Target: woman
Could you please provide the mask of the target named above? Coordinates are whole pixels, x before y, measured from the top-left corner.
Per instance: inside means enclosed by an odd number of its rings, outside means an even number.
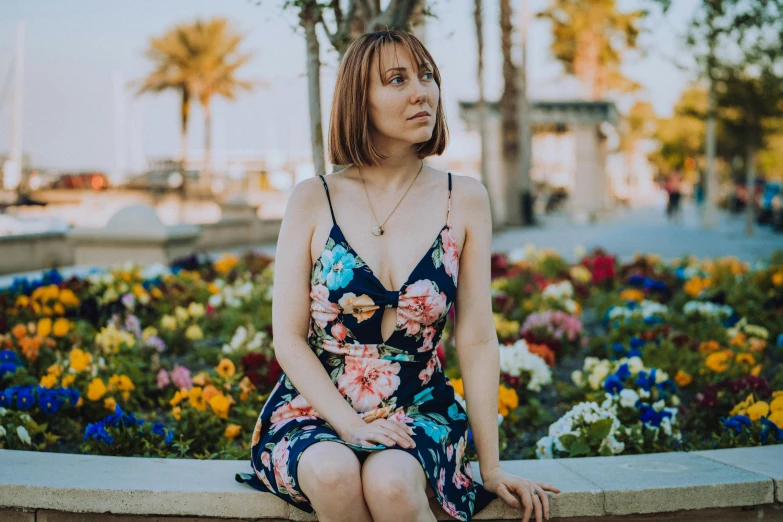
[[[340,64],[333,101],[328,148],[333,165],[350,165],[337,173],[297,183],[287,205],[276,250],[273,320],[275,353],[284,372],[262,409],[253,435],[252,474],[239,474],[236,479],[279,496],[300,509],[317,514],[320,521],[433,521],[428,499],[433,495],[449,515],[467,521],[497,496],[539,521],[549,513],[546,491],[560,492],[557,488],[505,473],[499,466],[497,430],[498,348],[490,301],[491,222],[486,189],[472,178],[453,176],[424,165],[423,158],[445,151],[448,133],[440,95],[440,75],[430,54],[414,36],[396,30],[363,35],[350,44]],[[458,309],[455,334],[484,487],[475,481],[465,455],[468,421],[441,367],[435,350],[452,304]]]

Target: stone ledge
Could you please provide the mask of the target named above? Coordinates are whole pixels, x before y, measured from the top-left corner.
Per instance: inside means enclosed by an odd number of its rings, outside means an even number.
[[[0,514],[18,513],[23,521],[30,514],[21,510],[37,510],[36,521],[95,520],[91,517],[65,516],[70,514],[136,515],[129,518],[118,516],[117,521],[149,516],[208,519],[317,520],[313,516],[296,509],[272,494],[264,494],[234,480],[234,473],[250,469],[247,461],[212,461],[111,457],[0,450]],[[563,492],[549,495],[552,517],[581,521],[604,517],[608,521],[636,515],[645,520],[684,519],[723,520],[746,520],[764,513],[765,520],[783,520],[780,485],[783,480],[783,445],[765,447],[695,452],[552,460],[503,461],[501,466],[509,472],[558,486]],[[476,516],[476,520],[520,520],[522,513],[497,500]],[[438,520],[451,520],[433,498],[431,505]],[[478,464],[472,463],[477,476]]]

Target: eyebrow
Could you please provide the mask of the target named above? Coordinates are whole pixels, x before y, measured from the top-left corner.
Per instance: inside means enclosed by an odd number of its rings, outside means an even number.
[[[408,69],[405,67],[394,67],[396,68],[391,68],[386,71],[387,74],[392,71],[405,71]],[[427,69],[431,68],[429,63],[423,63],[419,65],[419,69]]]

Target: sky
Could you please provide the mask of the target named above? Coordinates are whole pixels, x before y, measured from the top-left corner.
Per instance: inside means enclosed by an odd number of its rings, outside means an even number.
[[[23,19],[25,28],[23,148],[36,168],[111,170],[115,164],[116,84],[141,79],[153,68],[144,51],[150,38],[161,35],[175,24],[213,16],[226,16],[235,28],[247,36],[242,48],[255,54],[239,76],[265,82],[267,86],[242,95],[235,103],[217,99],[213,106],[215,161],[223,154],[276,149],[287,153],[309,149],[308,105],[304,38],[294,11],[282,9],[283,0],[13,0],[1,0],[0,15],[0,156],[8,151],[11,128],[11,72],[18,22]],[[649,28],[639,41],[644,50],[628,56],[623,71],[644,86],[638,97],[652,102],[659,116],[669,115],[685,85],[695,76],[691,70],[678,67],[677,60],[687,62],[687,51],[682,37],[698,0],[679,0],[666,16],[656,11],[644,24]],[[473,26],[473,0],[435,0],[433,7],[437,18],[428,20],[425,43],[441,70],[444,105],[453,137],[465,132],[457,112],[458,102],[477,98],[475,33]],[[123,105],[126,124],[123,138],[128,166],[137,168],[145,157],[175,156],[179,149],[179,101],[175,92],[138,97],[127,88]],[[549,54],[550,28],[545,19],[532,20],[529,36],[529,80],[531,98],[573,98],[577,94],[575,81],[564,78],[561,66]],[[487,99],[498,99],[502,89],[502,81],[497,2],[485,2],[485,87]],[[328,116],[336,73],[336,54],[322,37],[322,102],[325,121]],[[198,152],[203,142],[203,114],[197,106],[192,113],[188,147]],[[649,6],[649,0],[617,0],[622,10]],[[532,13],[545,8],[548,0],[529,0]],[[522,0],[511,0],[516,9]]]

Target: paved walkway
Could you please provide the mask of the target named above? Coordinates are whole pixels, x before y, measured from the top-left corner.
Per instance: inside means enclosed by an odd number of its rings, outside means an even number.
[[[665,259],[678,257],[684,254],[691,254],[701,257],[715,257],[733,255],[745,261],[766,260],[775,249],[783,249],[783,234],[773,232],[769,226],[754,226],[754,235],[746,236],[744,215],[731,215],[721,211],[719,225],[711,230],[705,230],[700,227],[697,208],[689,202],[685,205],[681,222],[666,221],[663,207],[656,206],[649,208],[617,211],[613,217],[603,222],[581,225],[571,224],[565,215],[543,216],[540,220],[540,225],[527,228],[515,228],[497,234],[493,239],[493,250],[508,252],[530,243],[539,248],[545,247],[552,248],[568,259],[575,259],[574,247],[582,246],[588,249],[599,246],[623,259],[631,258],[635,252],[657,253]]]

